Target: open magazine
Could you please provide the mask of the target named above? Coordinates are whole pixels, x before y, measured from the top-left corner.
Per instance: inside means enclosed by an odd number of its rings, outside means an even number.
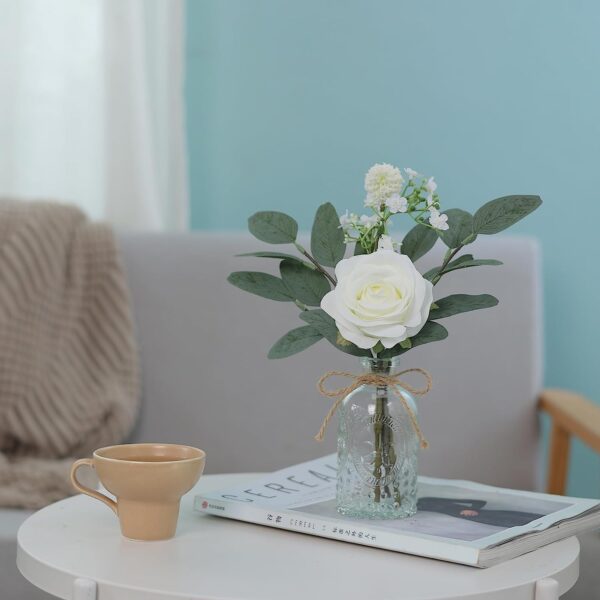
[[[600,501],[505,489],[465,481],[419,477],[418,512],[413,517],[395,520],[372,520],[348,518],[337,513],[335,501],[336,455],[328,456],[264,475],[242,486],[195,497],[195,508],[200,511],[220,516],[323,537],[480,567],[488,567],[588,529],[600,527]]]

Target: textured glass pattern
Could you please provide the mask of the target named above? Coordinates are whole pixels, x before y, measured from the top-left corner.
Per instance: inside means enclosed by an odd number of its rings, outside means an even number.
[[[338,511],[345,515],[362,518],[383,519],[403,518],[415,514],[417,498],[418,438],[401,400],[385,386],[363,385],[347,396],[339,409],[337,503]],[[369,372],[394,373],[397,359],[362,359],[363,370]],[[415,399],[405,391],[403,396],[416,415]]]

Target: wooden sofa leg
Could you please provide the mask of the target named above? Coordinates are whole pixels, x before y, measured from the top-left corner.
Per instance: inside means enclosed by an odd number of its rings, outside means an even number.
[[[547,489],[548,493],[555,494],[564,495],[566,490],[567,476],[569,460],[570,440],[570,434],[564,429],[554,422],[551,434]]]

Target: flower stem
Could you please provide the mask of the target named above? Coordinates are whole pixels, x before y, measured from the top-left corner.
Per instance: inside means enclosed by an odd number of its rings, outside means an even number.
[[[377,393],[374,423],[375,452],[374,471],[373,475],[375,482],[375,486],[374,499],[375,503],[380,503],[381,499],[381,483],[382,475],[383,453],[383,439],[382,432],[383,426],[384,398],[379,396],[380,387],[377,388]]]
[[[303,303],[300,301],[296,299],[294,302],[302,311],[308,311],[308,307]]]
[[[374,438],[375,455],[373,469],[373,477],[375,482],[374,491],[374,503],[380,503],[381,501],[383,468],[387,469],[390,456],[390,440],[387,434],[387,425],[386,421],[388,394],[387,385],[376,386],[376,392],[374,422],[373,428]],[[392,364],[385,361],[380,364],[374,363],[372,368],[373,372],[379,372],[389,374]],[[373,355],[376,361],[376,353],[372,351]],[[384,457],[387,463],[384,466]]]
[[[337,285],[336,279],[325,270],[299,243],[295,242],[294,244],[299,252],[312,262],[315,267],[335,286]]]
[[[455,249],[448,251],[444,260],[436,276],[433,279],[431,284],[436,285],[445,273],[444,269],[446,268],[448,264],[452,259],[463,247],[463,245],[461,245]]]

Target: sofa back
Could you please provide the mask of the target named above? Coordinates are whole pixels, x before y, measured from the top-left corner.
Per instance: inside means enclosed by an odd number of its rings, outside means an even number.
[[[287,331],[302,324],[294,304],[270,301],[245,293],[227,283],[226,278],[233,270],[266,270],[277,273],[278,261],[234,256],[266,247],[255,239],[243,234],[194,233],[186,234],[124,234],[119,238],[132,296],[142,369],[143,407],[133,440],[178,442],[201,446],[208,454],[206,472],[269,471],[335,451],[336,430],[334,424],[321,444],[312,439],[331,403],[318,394],[315,384],[320,375],[331,369],[358,370],[358,359],[339,352],[323,340],[304,352],[283,360],[267,360],[268,348]],[[420,420],[431,447],[421,453],[421,474],[468,479],[505,486],[534,489],[538,482],[538,437],[535,400],[541,385],[541,302],[538,247],[527,238],[481,236],[469,251],[477,258],[498,258],[505,266],[466,269],[447,275],[436,288],[436,298],[453,293],[492,293],[501,301],[497,307],[444,319],[443,323],[451,333],[446,340],[417,348],[403,356],[404,367],[425,367],[434,376],[434,389],[419,401]],[[445,250],[440,241],[432,253],[416,264],[423,271],[437,264]]]

